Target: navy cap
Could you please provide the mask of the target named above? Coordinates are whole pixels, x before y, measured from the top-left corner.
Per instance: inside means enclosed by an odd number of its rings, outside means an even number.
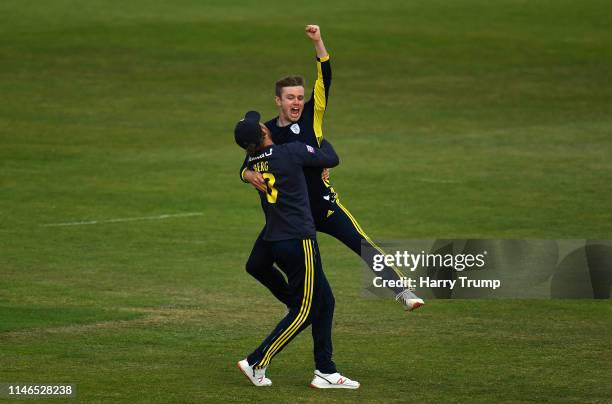
[[[262,135],[261,127],[259,122],[260,118],[260,114],[255,111],[250,111],[246,113],[244,118],[237,123],[234,131],[236,144],[245,149],[251,145],[260,146]]]

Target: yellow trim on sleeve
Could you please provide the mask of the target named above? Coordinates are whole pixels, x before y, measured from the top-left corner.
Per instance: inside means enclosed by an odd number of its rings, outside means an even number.
[[[326,103],[325,88],[323,80],[323,76],[320,62],[317,62],[317,80],[315,81],[314,92],[314,110],[313,127],[316,137],[319,147],[323,137],[322,122],[323,124],[323,117],[326,107]]]
[[[328,61],[330,57],[329,54],[321,58],[319,58],[317,59],[321,62],[325,62]]]

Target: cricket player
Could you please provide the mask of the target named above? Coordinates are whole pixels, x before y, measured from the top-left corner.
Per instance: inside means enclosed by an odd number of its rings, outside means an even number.
[[[319,148],[323,139],[322,123],[328,100],[332,74],[329,57],[321,36],[320,28],[315,25],[306,25],[305,30],[306,36],[313,42],[317,57],[317,77],[311,98],[305,103],[304,79],[300,76],[291,76],[283,78],[276,83],[276,95],[275,100],[279,115],[264,124],[271,133],[275,144],[281,145],[291,142],[301,142],[312,147]],[[341,202],[329,180],[328,171],[321,167],[305,167],[304,169],[311,211],[317,231],[323,232],[336,238],[360,256],[362,242],[369,244],[368,251],[384,253],[366,234],[353,216]],[[288,293],[285,280],[276,268],[263,247],[264,228],[257,239],[246,265],[246,271],[269,289],[277,299],[286,304],[288,303]],[[392,288],[397,300],[401,302],[406,310],[412,311],[425,303],[407,288]],[[248,182],[261,191],[266,190],[265,179],[261,173],[250,169],[246,159],[240,171],[240,177],[244,182]],[[405,275],[396,268],[386,267],[378,274],[387,280],[396,280]],[[372,269],[373,255],[362,257]]]
[[[287,300],[288,312],[268,337],[245,359],[238,362],[237,366],[255,386],[270,386],[273,382],[264,374],[271,361],[294,337],[311,324],[316,368],[310,386],[316,388],[339,388],[358,389],[359,383],[339,374],[332,359],[332,345],[331,330],[335,301],[329,284],[323,272],[316,236],[316,232],[308,200],[306,181],[303,172],[303,167],[335,167],[340,161],[331,145],[326,141],[322,142],[319,148],[297,142],[280,145],[275,145],[268,129],[259,122],[260,114],[251,110],[235,127],[235,137],[236,143],[247,151],[247,164],[250,169],[260,173],[266,181],[266,190],[259,192],[267,223],[259,241],[261,253],[269,255],[270,261],[276,263],[287,277]]]

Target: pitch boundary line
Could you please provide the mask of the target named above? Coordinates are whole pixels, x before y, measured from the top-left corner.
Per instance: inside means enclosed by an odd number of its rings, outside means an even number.
[[[204,214],[201,212],[188,212],[190,213],[170,214],[166,214],[155,216],[134,217],[130,218],[119,218],[99,220],[78,221],[72,222],[55,223],[45,224],[39,225],[42,227],[49,227],[72,226],[88,225],[110,223],[128,222],[132,221],[155,220],[162,220],[170,218],[183,217],[201,216]]]

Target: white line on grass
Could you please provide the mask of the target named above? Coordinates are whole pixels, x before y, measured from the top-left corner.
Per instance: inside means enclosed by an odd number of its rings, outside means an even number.
[[[155,216],[138,217],[126,218],[120,218],[100,220],[81,221],[73,222],[56,223],[48,224],[43,224],[39,226],[43,227],[71,226],[88,225],[107,223],[113,223],[134,221],[149,220],[161,220],[171,218],[181,217],[200,216],[204,214],[201,212],[190,212],[192,213],[170,214],[166,214]]]

